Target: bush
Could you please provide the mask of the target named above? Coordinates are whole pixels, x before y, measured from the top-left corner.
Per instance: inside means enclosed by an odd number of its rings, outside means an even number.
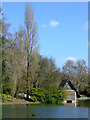
[[[59,94],[62,100],[65,100],[63,99],[67,97],[65,90],[63,89],[65,88],[60,88],[59,90]]]
[[[35,102],[38,101],[44,102],[43,98],[44,94],[43,93],[43,89],[39,88],[38,89],[34,88],[30,91],[32,92],[29,94],[33,97],[31,98],[33,102],[34,100]]]
[[[47,91],[47,95],[46,93],[45,96],[46,94],[45,99],[46,97],[45,101],[46,103],[55,104],[61,104],[63,100],[65,96],[65,93],[63,89],[59,89],[59,88],[54,86],[50,86]],[[63,96],[63,99],[62,98]]]
[[[8,94],[9,95],[5,94],[0,94],[0,97],[2,100],[3,103],[6,99],[8,99],[12,98],[12,96]]]
[[[37,102],[38,101],[36,96],[34,96],[31,98],[33,102]]]
[[[63,100],[66,96],[66,94],[63,88],[58,89],[60,88],[53,86],[51,86],[46,90],[39,88],[37,88],[39,89],[33,88],[30,95],[32,96],[31,100],[32,98],[32,101],[36,102],[39,101],[43,103],[56,104],[61,104]]]

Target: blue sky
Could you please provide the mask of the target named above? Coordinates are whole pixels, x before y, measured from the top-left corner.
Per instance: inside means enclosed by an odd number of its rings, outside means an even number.
[[[84,59],[87,63],[88,65],[88,3],[79,2],[73,3],[67,2],[51,3],[53,2],[48,3],[44,3],[36,2],[38,3],[33,2],[35,3],[30,3],[34,11],[35,21],[37,22],[38,28],[39,39],[40,47],[40,53],[41,55],[54,58],[58,67],[62,67],[65,61],[69,59],[75,60],[78,59]],[[7,17],[7,22],[11,23],[10,31],[13,32],[17,30],[20,24],[24,25],[24,15],[25,7],[26,3],[22,2],[18,3],[11,2],[13,3],[3,3],[2,6],[4,12],[6,17]]]

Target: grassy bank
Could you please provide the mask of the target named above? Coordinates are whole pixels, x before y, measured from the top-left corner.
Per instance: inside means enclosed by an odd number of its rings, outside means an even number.
[[[15,98],[11,98],[9,99],[5,99],[4,102],[1,102],[0,105],[3,104],[40,104],[40,102],[31,102],[24,99]]]

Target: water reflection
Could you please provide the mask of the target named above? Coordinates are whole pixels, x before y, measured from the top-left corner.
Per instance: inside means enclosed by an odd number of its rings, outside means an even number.
[[[77,106],[83,107],[87,107],[90,108],[90,100],[79,100],[77,104]]]
[[[2,109],[3,111],[3,118],[88,118],[88,104],[90,108],[90,101],[79,101],[77,107],[71,106],[54,105],[42,104],[33,105],[27,104],[23,105],[25,104],[13,105],[3,105]]]

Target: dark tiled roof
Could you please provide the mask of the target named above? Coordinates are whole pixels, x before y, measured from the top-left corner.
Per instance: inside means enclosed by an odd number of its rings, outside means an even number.
[[[64,87],[65,85],[68,81],[69,80],[64,80],[60,83],[59,87]]]
[[[60,84],[59,87],[64,87],[67,82],[68,82],[68,83],[72,90],[76,91],[77,97],[80,97],[79,92],[78,94],[78,90],[77,92],[76,89],[71,82],[72,81],[70,81],[66,79],[67,80],[63,80]]]
[[[76,91],[76,89],[71,82],[72,81],[68,81],[68,83],[71,88],[71,89]]]

